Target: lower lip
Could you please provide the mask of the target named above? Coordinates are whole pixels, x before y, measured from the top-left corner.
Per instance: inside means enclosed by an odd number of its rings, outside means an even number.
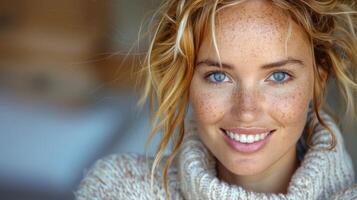
[[[272,133],[270,133],[262,140],[256,142],[250,143],[243,143],[236,141],[232,139],[222,131],[222,132],[224,135],[224,139],[227,143],[229,146],[238,151],[244,153],[253,153],[258,151],[264,147],[269,141],[271,137]]]

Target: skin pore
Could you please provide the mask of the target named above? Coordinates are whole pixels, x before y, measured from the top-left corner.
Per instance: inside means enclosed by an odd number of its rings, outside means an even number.
[[[258,192],[286,193],[289,182],[299,164],[296,157],[296,144],[303,131],[306,121],[309,103],[312,99],[314,74],[309,40],[304,33],[302,28],[293,21],[289,19],[284,11],[274,6],[270,1],[256,0],[251,0],[240,4],[222,9],[217,15],[216,32],[217,46],[222,64],[222,69],[208,30],[198,51],[196,68],[192,80],[190,88],[190,101],[197,125],[199,137],[217,160],[217,170],[219,179],[232,184],[238,185],[246,189]],[[225,143],[223,129],[236,128],[238,127],[260,127],[277,130],[271,135],[270,141],[260,150],[252,153],[241,153]],[[289,22],[291,30],[289,34]]]

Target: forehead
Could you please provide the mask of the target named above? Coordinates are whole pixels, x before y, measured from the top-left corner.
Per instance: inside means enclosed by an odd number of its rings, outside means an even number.
[[[257,63],[259,60],[262,62],[272,61],[293,55],[297,57],[302,56],[309,51],[309,41],[305,36],[302,28],[292,20],[290,18],[287,12],[276,6],[270,1],[257,0],[251,0],[235,5],[226,7],[218,11],[216,18],[216,27],[215,34],[217,41],[217,45],[221,58],[233,62],[251,61],[253,57]],[[212,38],[207,34],[198,54],[216,57],[213,45]],[[302,50],[305,50],[302,55]]]
[[[231,6],[224,8],[217,13],[217,18],[216,25],[219,31],[220,35],[226,36],[230,34],[233,37],[239,36],[242,37],[246,31],[251,31],[254,35],[259,36],[264,35],[268,37],[275,36],[283,36],[287,32],[288,24],[288,14],[281,9],[271,4],[271,2],[262,0],[250,0],[243,3],[237,5]],[[227,37],[223,37],[230,41],[233,38]]]

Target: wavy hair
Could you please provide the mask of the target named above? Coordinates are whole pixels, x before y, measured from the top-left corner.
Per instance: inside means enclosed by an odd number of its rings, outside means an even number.
[[[150,101],[152,129],[145,147],[159,131],[161,135],[161,140],[157,148],[151,171],[151,186],[153,186],[153,179],[155,170],[163,158],[165,150],[172,141],[172,149],[165,162],[162,179],[167,198],[171,197],[168,188],[168,171],[182,144],[185,132],[185,117],[188,111],[189,89],[195,66],[197,52],[205,34],[205,30],[209,30],[218,55],[215,33],[216,14],[220,10],[228,6],[236,5],[247,0],[164,0],[155,15],[156,23],[154,27],[150,45],[144,60],[141,77],[144,82],[144,91],[139,102],[142,106],[146,101]],[[315,114],[315,121],[309,122],[307,134],[307,142],[311,148],[311,138],[314,127],[317,122],[329,130],[332,137],[330,149],[335,148],[336,144],[335,136],[320,116],[319,111],[325,100],[325,87],[327,80],[320,72],[319,68],[327,72],[328,78],[333,77],[344,100],[345,110],[344,115],[354,116],[356,109],[354,104],[357,86],[357,44],[356,29],[357,21],[356,8],[353,1],[327,0],[271,0],[274,5],[286,11],[290,18],[302,27],[310,41],[313,57],[314,78],[313,99],[313,110]]]

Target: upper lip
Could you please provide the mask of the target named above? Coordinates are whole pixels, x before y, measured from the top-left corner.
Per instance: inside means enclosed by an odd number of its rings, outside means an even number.
[[[233,128],[225,129],[223,130],[239,134],[258,134],[270,132],[272,131],[272,129],[257,127],[251,127],[247,128],[243,127],[239,127],[237,128]]]

